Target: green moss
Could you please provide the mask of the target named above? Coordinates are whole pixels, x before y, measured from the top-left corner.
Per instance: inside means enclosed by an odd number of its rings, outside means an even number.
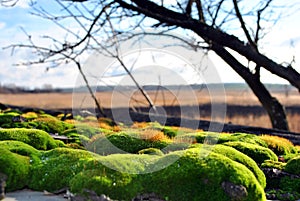
[[[269,149],[258,145],[242,142],[235,141],[233,142],[227,142],[223,144],[230,147],[232,147],[245,154],[251,158],[257,163],[260,164],[264,162],[266,160],[270,160],[277,161],[278,159],[275,153]]]
[[[58,148],[45,152],[43,152],[40,157],[41,162],[32,166],[31,178],[30,179],[29,188],[36,190],[43,190],[54,191],[69,186],[69,182],[73,177],[84,169],[84,165],[87,161],[95,156],[91,153],[86,151],[75,149],[62,148]]]
[[[3,111],[4,114],[12,114],[19,115],[23,113],[21,111],[17,109],[12,109],[10,108]]]
[[[41,163],[33,164],[30,179],[28,183],[28,187],[35,190],[44,190],[53,191],[65,187],[70,187],[72,192],[79,193],[83,193],[82,189],[88,189],[93,190],[99,194],[105,194],[114,199],[129,200],[139,193],[148,193],[153,192],[163,197],[174,201],[197,200],[231,200],[231,197],[223,190],[222,185],[225,182],[230,182],[236,185],[241,185],[247,189],[247,196],[242,200],[265,200],[263,189],[252,172],[245,166],[230,159],[220,154],[212,153],[205,157],[201,157],[199,149],[190,149],[187,151],[178,151],[162,156],[149,155],[145,154],[140,155],[128,154],[115,154],[107,156],[98,156],[87,151],[62,148],[59,148],[44,152],[40,156]],[[139,172],[142,174],[130,174],[130,172]],[[152,172],[158,168],[164,168],[160,170]],[[174,162],[170,163],[175,158]]]
[[[82,189],[89,189],[101,194],[105,194],[113,199],[126,200],[130,200],[136,195],[140,193],[155,193],[160,196],[175,201],[208,200],[233,200],[229,195],[225,193],[222,187],[222,183],[227,181],[237,185],[243,185],[247,190],[247,196],[242,200],[266,200],[263,189],[251,171],[243,165],[221,155],[213,153],[204,158],[200,156],[199,149],[191,149],[186,152],[179,151],[155,158],[155,160],[144,155],[118,154],[100,157],[96,160],[89,161],[84,171],[74,176],[70,182],[71,191],[82,193]],[[125,172],[134,170],[143,174],[129,174]],[[169,161],[174,159],[179,159],[173,163]],[[116,172],[115,168],[125,170]],[[158,167],[164,168],[156,172]]]
[[[59,119],[50,115],[44,114],[33,120],[37,125],[37,127],[35,128],[43,130],[49,133],[57,133],[61,134],[63,131],[74,127],[73,125],[59,120]]]
[[[227,142],[236,142],[236,141],[240,142],[244,142],[252,144],[259,145],[264,147],[268,147],[265,141],[261,139],[257,136],[252,134],[238,133],[231,134],[223,133],[219,133],[202,131],[200,132],[199,132],[184,134],[180,136],[179,137],[183,139],[189,139],[189,140],[194,142],[201,143],[201,144],[205,142],[212,141],[210,142],[221,144]]]
[[[159,149],[153,148],[146,148],[148,149],[143,149],[138,152],[140,154],[141,154],[156,155],[161,156],[165,154]]]
[[[66,145],[63,141],[59,140],[54,140],[54,141],[56,145],[55,147],[66,147]]]
[[[217,153],[225,156],[229,158],[234,161],[238,162],[244,165],[250,170],[251,170],[263,188],[267,187],[266,186],[266,178],[264,174],[260,168],[257,165],[253,159],[252,159],[248,156],[240,152],[233,148],[227,146],[221,145],[215,145],[212,151],[215,153]]]
[[[284,177],[280,179],[279,184],[279,189],[284,190],[282,191],[293,192],[298,192],[299,194],[300,190],[299,192],[300,186],[300,178],[294,178],[290,177],[286,176],[288,177]]]
[[[37,149],[45,150],[50,149],[57,147],[57,145],[53,138],[47,133],[41,130],[33,129],[17,128],[13,128],[11,129],[0,129],[0,141],[7,140],[13,140],[20,141],[32,146]]]
[[[80,146],[83,146],[87,144],[90,140],[91,139],[85,136],[86,135],[79,134],[75,132],[73,133],[74,132],[70,132],[67,134],[67,138],[68,136],[70,140],[68,141],[72,143],[76,143]]]
[[[0,113],[0,126],[3,127],[3,125],[7,124],[11,124],[13,121],[12,122],[13,117],[20,116],[20,114],[16,113]]]
[[[38,124],[34,122],[13,122],[9,123],[3,124],[0,126],[3,128],[29,128],[27,129],[32,128],[34,129],[38,127]]]
[[[184,134],[176,137],[180,141],[186,141],[192,143],[198,143],[203,144],[205,140],[209,140],[208,139],[211,141],[217,142],[220,135],[218,134],[220,133],[210,132],[195,132],[197,133],[192,133]]]
[[[152,141],[144,139],[140,139],[138,135],[134,133],[133,133],[119,132],[121,133],[117,133],[106,135],[104,135],[100,136],[88,145],[86,146],[88,150],[90,150],[102,155],[107,155],[117,153],[132,153],[137,154],[140,150],[148,148],[153,148],[162,149],[168,145],[169,143],[165,141],[160,140],[154,141]]]
[[[82,146],[77,143],[70,143],[66,144],[65,148],[66,146],[66,148],[79,149],[85,150],[85,147]]]
[[[300,153],[296,153],[298,154],[291,154],[283,155],[283,157],[285,161],[286,162],[287,162],[292,159],[298,157],[300,157]]]
[[[236,133],[232,134],[221,134],[219,138],[219,142],[217,143],[231,142],[235,142],[235,141],[248,143],[257,145],[265,147],[267,147],[267,145],[265,141],[263,140],[258,136],[253,134],[239,133]]]
[[[168,161],[172,156],[180,158],[176,162],[165,168],[159,171],[144,175],[141,176],[142,183],[144,187],[144,192],[154,192],[164,198],[168,197],[171,200],[177,201],[192,200],[232,200],[228,194],[226,194],[222,188],[222,183],[227,181],[237,185],[243,185],[247,190],[248,196],[241,200],[265,200],[264,192],[262,188],[251,171],[243,165],[219,154],[211,153],[207,157],[202,157],[199,149],[189,149],[186,153],[180,152],[174,152],[161,158],[157,163],[153,164],[153,166],[168,164]],[[151,169],[152,167],[147,167]]]
[[[112,158],[112,160],[107,160],[106,164],[111,163],[107,166],[103,165],[103,161],[99,160],[90,162],[97,167],[96,168],[84,170],[72,178],[70,182],[71,191],[76,193],[83,194],[83,189],[89,189],[95,191],[98,195],[103,194],[108,195],[111,199],[126,200],[130,200],[140,192],[142,191],[142,186],[137,179],[138,175],[126,173],[108,168],[114,165],[113,163],[124,166],[131,166],[127,158],[124,159],[124,155],[120,156],[121,155],[117,156],[118,162]],[[135,167],[131,167],[134,169]]]
[[[76,126],[77,127],[66,130],[60,134],[65,135],[71,137],[71,135],[76,134],[78,134],[86,136],[87,138],[91,138],[96,135],[100,133],[111,133],[111,131],[108,131],[104,129],[91,127],[91,126],[83,124],[76,124]]]
[[[262,169],[263,168],[275,168],[281,170],[283,170],[286,164],[286,163],[281,162],[277,161],[269,160],[267,160],[265,161],[261,164]]]
[[[0,147],[4,148],[14,153],[25,156],[38,155],[39,155],[40,152],[38,150],[31,146],[25,143],[18,141],[8,140],[6,141],[0,141]]]
[[[296,147],[294,146],[292,142],[287,139],[280,137],[276,136],[264,135],[259,137],[265,141],[269,149],[271,149],[275,154],[279,156],[280,155],[294,154],[298,152]]]
[[[293,174],[300,174],[300,156],[298,157],[296,157],[288,161],[284,169],[285,171],[290,173]]]
[[[28,181],[29,172],[30,166],[30,161],[29,157],[19,155],[15,153],[13,153],[6,149],[2,147],[0,147],[0,172],[3,173],[8,176],[6,189],[9,193],[9,191],[13,191],[24,188],[27,185]]]

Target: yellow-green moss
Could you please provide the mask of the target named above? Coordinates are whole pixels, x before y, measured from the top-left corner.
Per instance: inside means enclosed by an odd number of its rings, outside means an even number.
[[[38,190],[44,190],[53,191],[69,186],[70,179],[80,172],[84,170],[84,165],[87,160],[91,159],[96,156],[89,152],[81,150],[76,149],[62,148],[58,148],[41,153],[40,159],[40,163],[32,165],[31,172],[30,183],[28,184],[31,189]]]
[[[86,146],[88,150],[94,151],[95,152],[101,155],[107,155],[117,153],[138,153],[140,150],[148,148],[153,148],[162,149],[171,143],[167,142],[169,141],[159,140],[151,140],[143,139],[138,136],[140,135],[136,133],[132,133],[120,132],[119,133],[115,133],[106,135],[99,136],[98,138],[93,140],[90,144]]]
[[[215,153],[217,153],[225,156],[231,159],[244,165],[251,171],[252,171],[255,176],[263,188],[267,187],[266,186],[266,178],[264,174],[260,168],[259,168],[254,160],[248,156],[242,153],[231,147],[230,147],[223,145],[215,145],[212,151]]]
[[[11,140],[20,141],[32,146],[37,149],[43,150],[52,149],[56,147],[57,147],[57,145],[55,141],[49,134],[44,131],[36,129],[15,128],[10,128],[12,129],[0,129],[0,141],[7,140]]]
[[[47,114],[42,114],[37,118],[32,121],[33,123],[34,121],[37,125],[37,127],[35,128],[43,130],[49,133],[56,133],[60,134],[64,131],[66,130],[74,127],[74,125],[67,123],[62,121],[57,118]]]
[[[199,149],[190,149],[187,151],[178,151],[162,156],[151,162],[150,158],[145,158],[141,160],[145,155],[140,155],[124,154],[104,156],[94,161],[89,161],[90,165],[86,165],[87,169],[73,177],[70,183],[72,192],[81,192],[85,188],[93,190],[99,194],[105,194],[113,199],[130,200],[136,195],[140,193],[155,193],[161,197],[166,198],[173,201],[220,200],[228,201],[233,199],[222,189],[222,182],[230,182],[236,185],[241,185],[247,189],[247,195],[242,200],[256,201],[265,200],[265,197],[263,189],[251,171],[243,165],[219,154],[213,153],[204,158],[200,156]],[[141,174],[130,174],[109,169],[102,164],[104,164],[109,167],[118,167],[123,166],[123,169],[131,170],[134,169],[141,171]],[[177,158],[178,160],[170,164],[171,158]],[[157,167],[165,167],[158,171],[151,172],[151,170],[157,170]],[[89,168],[91,164],[94,168]],[[142,174],[144,169],[146,174]]]
[[[296,147],[294,147],[293,143],[287,139],[280,137],[276,136],[264,135],[263,135],[259,137],[264,141],[265,141],[268,146],[268,148],[272,150],[275,154],[280,155],[284,155],[291,154],[299,152],[298,151]]]
[[[223,144],[230,147],[232,147],[245,154],[251,158],[256,162],[259,164],[263,163],[266,160],[270,160],[277,161],[278,159],[275,153],[271,150],[267,148],[258,145],[242,142],[235,141],[231,142],[227,142]]]

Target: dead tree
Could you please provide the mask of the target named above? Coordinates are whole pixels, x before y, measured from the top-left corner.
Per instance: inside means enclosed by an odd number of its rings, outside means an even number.
[[[195,49],[204,48],[209,51],[213,51],[244,79],[268,113],[273,127],[277,129],[289,130],[284,108],[276,98],[271,95],[260,79],[260,69],[264,69],[286,80],[300,91],[300,74],[291,65],[285,66],[273,60],[261,52],[260,42],[266,33],[262,22],[276,23],[283,16],[279,15],[292,4],[280,8],[274,5],[274,0],[262,0],[253,2],[232,0],[219,0],[215,1],[199,0],[156,1],[146,0],[101,0],[97,1],[81,0],[55,0],[62,8],[62,14],[54,15],[42,9],[32,6],[35,10],[34,14],[52,21],[69,34],[76,36],[74,41],[63,41],[49,37],[53,43],[55,48],[40,53],[43,62],[53,60],[64,61],[68,59],[77,59],[82,52],[96,49],[102,53],[107,54],[107,48],[116,45],[113,38],[118,37],[120,42],[136,36],[131,33],[137,29],[144,30],[148,28],[154,28],[162,34],[168,34],[169,31],[178,30],[185,33],[192,33],[197,35],[193,43],[187,43]],[[64,19],[73,19],[84,33],[78,34],[68,28],[66,24],[60,22]],[[1,4],[11,5],[19,0],[4,0]],[[25,47],[37,48],[30,43]],[[248,61],[243,63],[240,58],[246,59]],[[61,54],[61,58],[54,57]]]

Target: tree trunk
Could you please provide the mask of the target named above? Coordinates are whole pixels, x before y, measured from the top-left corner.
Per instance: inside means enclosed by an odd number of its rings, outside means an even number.
[[[261,82],[258,75],[251,73],[249,69],[244,66],[231,55],[225,48],[221,46],[216,44],[212,44],[212,50],[214,51],[228,64],[243,78],[257,97],[263,106],[266,110],[272,123],[272,127],[275,129],[285,130],[289,130],[286,116],[285,111],[283,107],[276,98],[272,96],[266,88]]]

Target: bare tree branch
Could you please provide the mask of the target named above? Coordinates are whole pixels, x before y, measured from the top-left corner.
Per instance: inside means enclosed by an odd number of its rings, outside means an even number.
[[[245,35],[247,39],[249,44],[256,49],[257,49],[257,45],[252,39],[247,28],[239,9],[237,0],[233,0],[234,7],[236,14],[236,15],[240,22],[242,29],[243,30]]]

